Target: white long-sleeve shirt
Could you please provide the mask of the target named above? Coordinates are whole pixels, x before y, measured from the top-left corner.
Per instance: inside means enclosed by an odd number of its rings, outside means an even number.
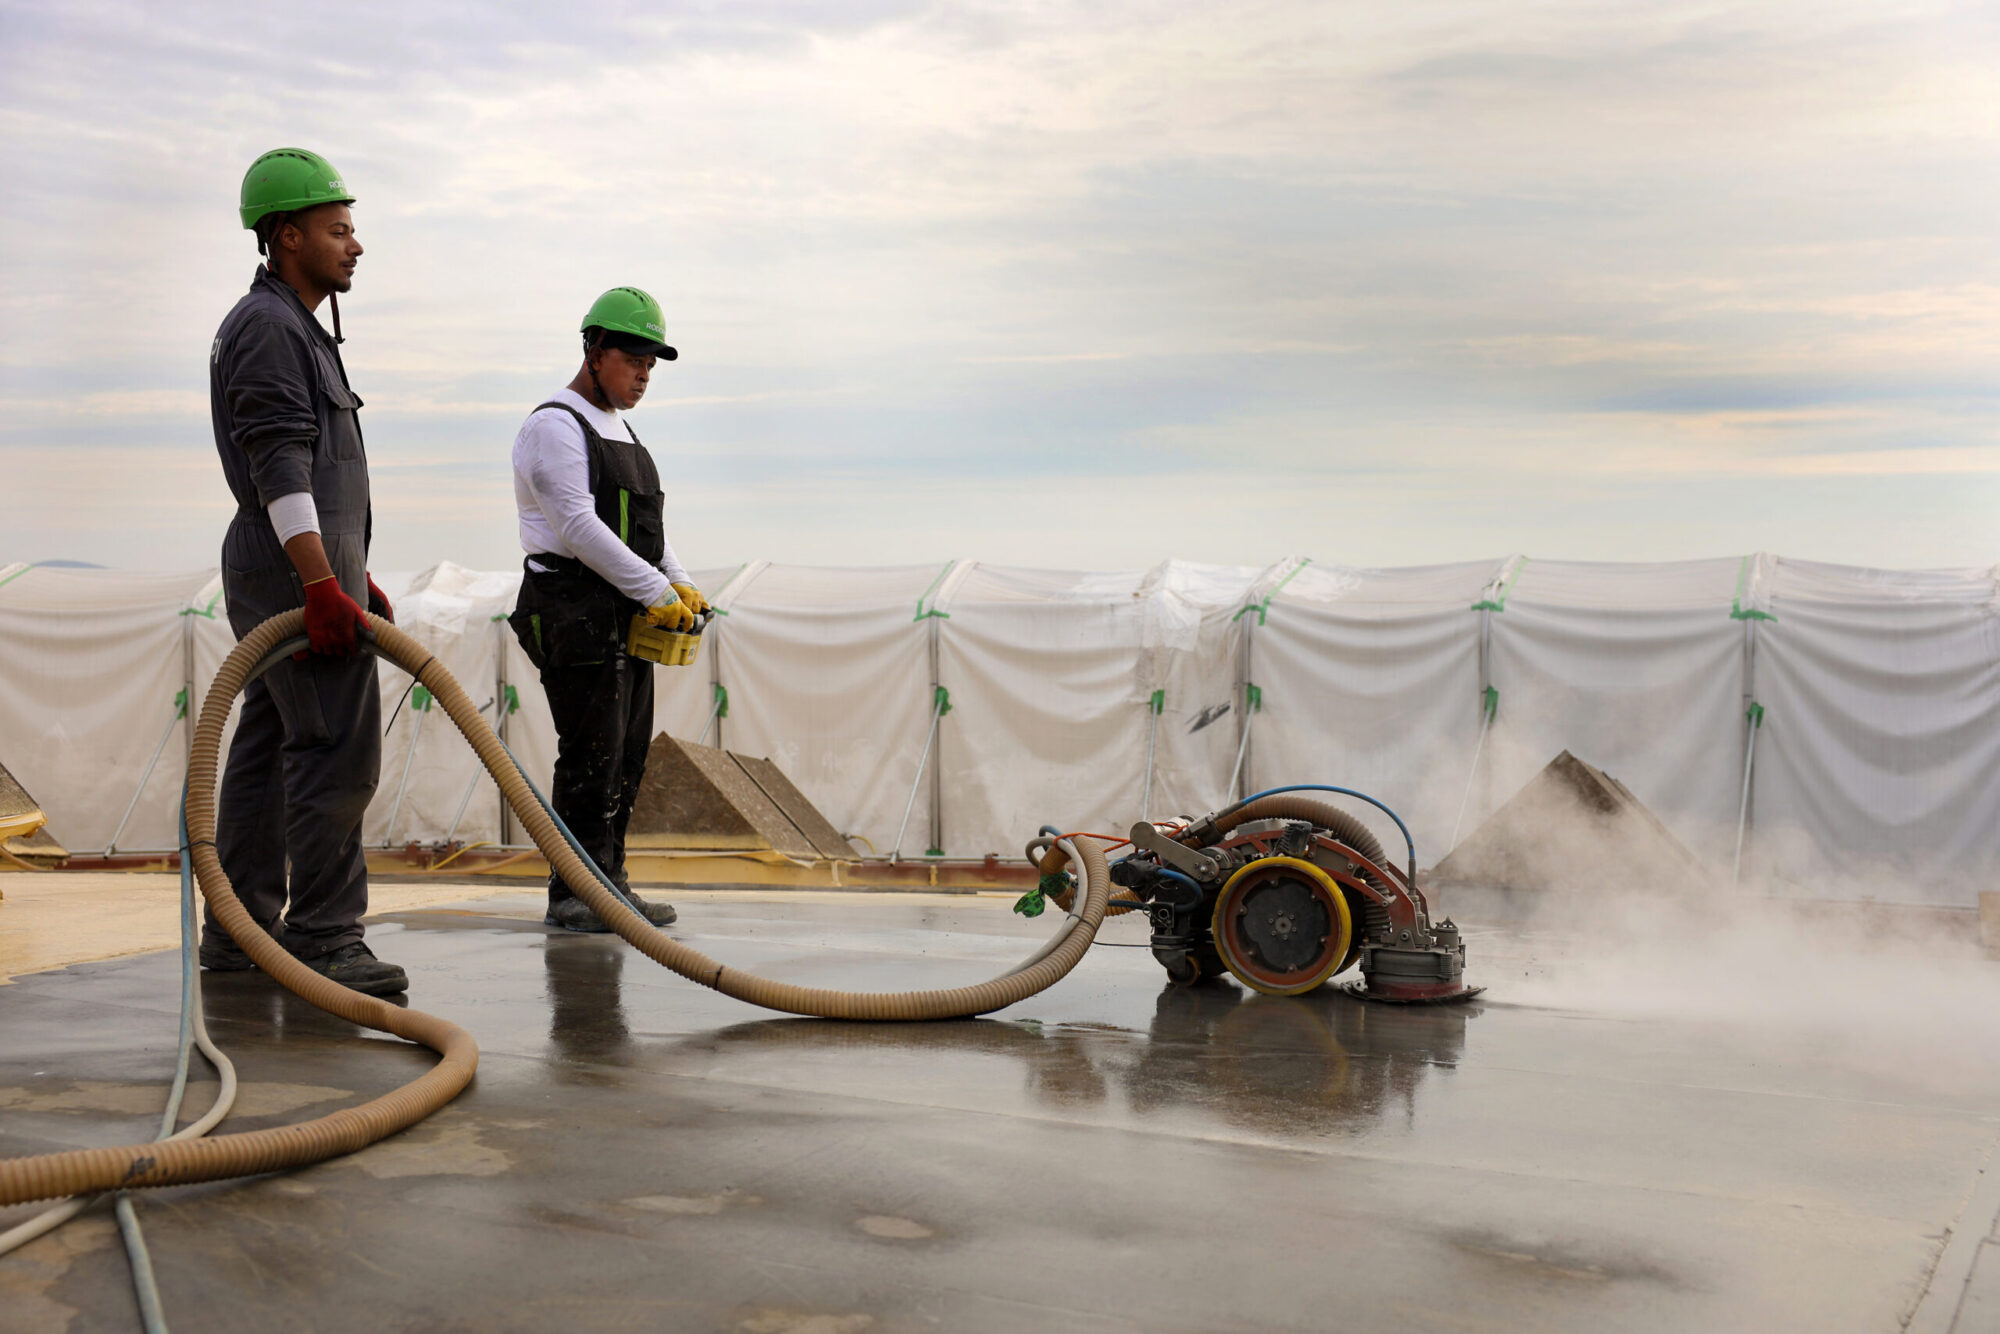
[[[521,546],[530,557],[542,552],[579,559],[627,596],[649,607],[662,601],[670,583],[692,583],[668,541],[658,569],[641,560],[597,515],[590,488],[587,449],[583,431],[569,414],[550,407],[531,413],[518,433],[511,453]],[[601,436],[614,440],[635,439],[616,410],[604,411],[565,386],[545,400],[575,407]]]

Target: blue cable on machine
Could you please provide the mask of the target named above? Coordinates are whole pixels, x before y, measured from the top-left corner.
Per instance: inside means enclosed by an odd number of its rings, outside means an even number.
[[[1244,798],[1239,806],[1268,796],[1297,791],[1319,791],[1339,794],[1357,798],[1374,806],[1386,813],[1395,822],[1405,838],[1408,851],[1409,878],[1414,884],[1416,876],[1416,858],[1413,838],[1406,824],[1394,810],[1380,800],[1363,792],[1339,786],[1310,784],[1297,784],[1268,789]]]

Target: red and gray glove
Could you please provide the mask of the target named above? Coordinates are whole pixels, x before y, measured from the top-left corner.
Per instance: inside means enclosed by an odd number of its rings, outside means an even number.
[[[372,574],[366,576],[368,592],[368,611],[393,624],[395,619],[392,607],[386,596],[372,578]]]
[[[336,577],[331,575],[305,585],[304,619],[312,653],[347,656],[355,653],[357,629],[364,625],[362,608],[342,590]]]

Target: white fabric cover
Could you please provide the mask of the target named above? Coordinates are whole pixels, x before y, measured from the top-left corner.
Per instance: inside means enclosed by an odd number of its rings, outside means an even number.
[[[1393,806],[1412,828],[1424,866],[1441,858],[1477,736],[1479,718],[1478,617],[1470,609],[1497,568],[1491,561],[1394,570],[1307,565],[1277,591],[1265,616],[1247,615],[1238,625],[1250,642],[1250,678],[1262,690],[1262,710],[1255,718],[1243,794],[1288,782],[1324,783],[1364,790]],[[1404,860],[1400,832],[1374,809],[1327,798],[1360,814],[1400,866]]]
[[[1170,561],[1150,571],[1105,574],[972,566],[940,593],[939,608],[948,618],[927,621],[939,640],[940,681],[950,693],[952,709],[940,731],[946,850],[956,855],[1015,854],[1044,822],[1121,835],[1142,812],[1153,691],[1164,690],[1164,707],[1155,741],[1154,815],[1192,806],[1188,796],[1217,790],[1209,747],[1177,744],[1206,697],[1228,703],[1228,686],[1191,671],[1205,643],[1221,651],[1229,614],[1239,606],[1255,570],[1219,570]]]
[[[1779,559],[1769,600],[1777,621],[1759,626],[1755,692],[1767,712],[1757,750],[1752,829],[1745,866],[1792,882],[1795,892],[1814,897],[1863,897],[1971,904],[2000,868],[2000,581],[2000,570],[1889,572]]]
[[[1370,790],[1405,814],[1427,865],[1444,855],[1472,767],[1484,681],[1499,690],[1499,708],[1463,822],[1467,832],[1563,747],[1618,776],[1726,881],[1733,852],[1750,702],[1766,710],[1757,746],[1745,874],[1784,893],[1969,904],[2000,863],[2000,587],[1992,570],[1883,572],[1756,556],[1629,567],[1506,559],[1410,569],[1355,569],[1293,557],[1261,569],[1178,563],[1114,574],[1031,570],[958,562],[862,571],[752,564],[695,575],[721,610],[697,667],[657,670],[657,725],[689,739],[702,732],[721,684],[730,706],[707,740],[776,760],[836,824],[887,854],[915,785],[904,856],[922,856],[931,836],[932,779],[917,780],[936,684],[950,692],[934,755],[948,856],[1012,855],[1041,822],[1122,830],[1140,815],[1153,690],[1165,691],[1154,759],[1152,815],[1198,814],[1227,800],[1242,735],[1246,684],[1262,692],[1239,789],[1323,781]],[[80,853],[101,850],[169,720],[191,663],[197,701],[232,642],[213,573],[149,574],[0,567],[0,757],[50,812],[53,832]],[[444,564],[415,576],[377,573],[405,628],[441,656],[477,701],[495,695],[500,671],[522,701],[508,731],[528,773],[546,788],[555,742],[537,680],[503,623],[519,577]],[[471,783],[460,839],[498,839],[498,798],[445,718],[432,712],[412,753],[416,714],[406,706],[390,731],[368,837],[382,839],[407,756],[411,774],[394,841],[441,839]],[[187,742],[176,728],[119,844],[126,849],[170,847]],[[385,720],[408,678],[383,668]],[[1363,810],[1392,848],[1394,827]]]
[[[176,709],[175,696],[184,687],[185,620],[181,613],[212,574],[119,574],[46,567],[0,569],[0,760],[50,816],[49,833],[74,852],[103,851]],[[185,774],[187,724],[174,729],[118,845],[140,849],[176,846],[178,791]]]
[[[742,572],[725,596],[727,616],[718,617],[703,655],[715,650],[730,713],[708,742],[775,761],[842,833],[858,833],[886,856],[913,781],[929,720],[929,670],[925,635],[914,619],[918,602],[941,573],[936,565],[846,570],[771,565]],[[920,840],[928,816],[927,784],[911,824]]]
[[[381,777],[363,829],[364,842],[370,846],[391,842],[396,846],[441,839],[449,828],[469,786],[475,789],[455,837],[467,841],[495,841],[498,836],[498,788],[488,779],[474,779],[485,771],[447,716],[435,704],[420,710],[407,672],[382,662],[377,667],[382,721],[387,730],[383,739]],[[480,572],[447,562],[415,576],[387,574],[375,577],[395,612],[396,625],[443,662],[477,706],[485,703],[488,724],[498,724],[496,661],[501,639],[513,637],[503,618],[512,610],[520,576],[514,572]],[[511,678],[526,707],[530,690],[539,692],[531,669]],[[547,773],[529,772],[546,789]]]
[[[1741,561],[1724,559],[1636,567],[1527,561],[1501,610],[1491,614],[1489,678],[1499,692],[1498,712],[1464,832],[1519,789],[1557,752],[1566,749],[1618,778],[1696,854],[1726,866],[1732,854],[1742,770],[1745,700],[1745,623],[1730,617]]]

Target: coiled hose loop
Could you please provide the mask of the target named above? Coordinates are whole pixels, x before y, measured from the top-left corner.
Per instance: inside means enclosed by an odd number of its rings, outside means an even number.
[[[278,1171],[349,1153],[412,1125],[450,1101],[471,1081],[477,1066],[477,1045],[466,1030],[446,1020],[361,994],[328,979],[296,960],[252,919],[237,897],[215,853],[216,780],[222,734],[234,700],[260,660],[303,631],[303,610],[292,610],[264,622],[236,644],[211,683],[194,736],[185,810],[195,871],[203,896],[225,929],[264,972],[301,998],[338,1017],[427,1046],[440,1054],[439,1063],[415,1081],[370,1102],[295,1125],[254,1132],[0,1160],[0,1206],[108,1189],[160,1186]],[[854,993],[779,982],[727,967],[658,931],[612,895],[561,837],[551,817],[462,687],[421,643],[372,613],[366,617],[376,652],[411,672],[444,709],[499,785],[505,800],[558,874],[622,939],[682,976],[753,1004],[801,1015],[854,1020],[924,1020],[966,1017],[996,1010],[1044,990],[1067,974],[1090,947],[1105,910],[1110,879],[1102,851],[1091,840],[1076,840],[1074,860],[1085,890],[1083,907],[1059,938],[1026,965],[974,986],[897,993]]]

